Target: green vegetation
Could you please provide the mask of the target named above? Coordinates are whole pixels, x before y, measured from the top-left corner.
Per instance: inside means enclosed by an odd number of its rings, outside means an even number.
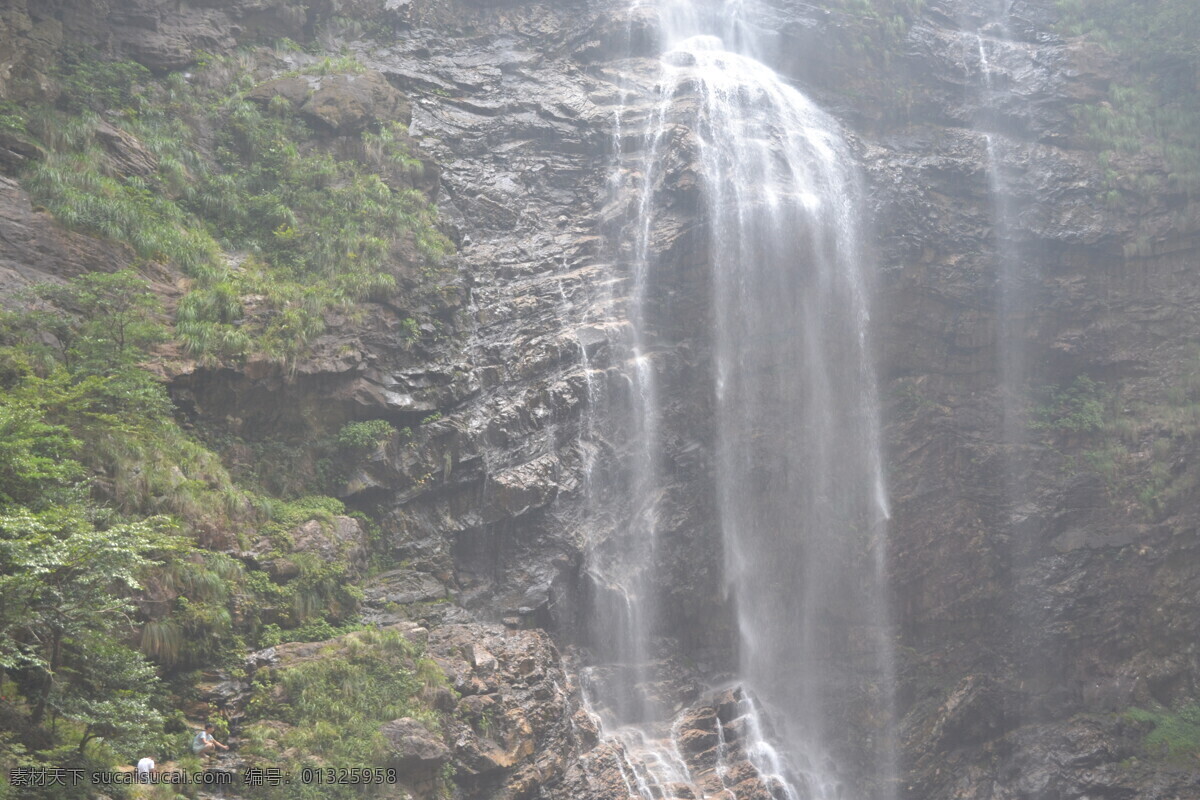
[[[1081,433],[1099,430],[1104,423],[1106,400],[1101,385],[1084,375],[1080,375],[1067,387],[1044,387],[1045,402],[1036,406],[1033,411],[1033,420],[1030,425],[1033,430],[1055,431],[1069,433]]]
[[[97,51],[90,47],[77,47],[65,49],[55,72],[55,77],[61,91],[60,104],[68,110],[78,111],[86,109],[97,112],[132,107],[136,102],[139,88],[151,79],[151,72],[140,64],[130,61],[116,61],[102,59]]]
[[[360,450],[373,449],[384,441],[397,433],[394,426],[383,420],[371,420],[369,421],[348,423],[339,432],[336,438],[337,445],[341,448],[349,450]]]
[[[0,477],[0,666],[13,682],[3,706],[5,726],[23,732],[22,738],[0,737],[0,764],[100,768],[147,750],[162,750],[170,686],[160,683],[150,662],[159,665],[177,689],[188,684],[187,669],[242,662],[247,635],[267,644],[332,636],[354,627],[344,623],[360,597],[349,584],[346,561],[289,552],[288,531],[309,519],[328,526],[345,509],[339,501],[321,496],[285,501],[257,497],[236,487],[216,457],[178,428],[163,389],[139,365],[146,344],[158,339],[145,283],[128,273],[83,276],[63,286],[36,287],[29,296],[36,300],[53,295],[67,307],[91,313],[51,315],[39,307],[6,316],[0,352]],[[225,555],[195,548],[207,531],[255,524],[297,568],[295,576],[281,583]],[[177,524],[165,516],[142,516],[156,510],[168,512],[193,539],[171,535]],[[40,322],[53,319],[55,335]],[[119,299],[105,293],[120,286]]]
[[[131,632],[127,615],[134,610],[130,597],[140,586],[140,577],[155,561],[152,556],[179,549],[168,537],[168,521],[154,518],[138,522],[108,524],[78,505],[35,513],[21,507],[9,507],[0,520],[0,662],[28,704],[29,724],[36,726],[53,717],[60,717],[83,727],[76,747],[81,753],[93,738],[104,737],[110,746],[140,746],[162,719],[149,703],[155,687],[154,671],[120,640]]]
[[[279,62],[268,52],[198,56],[190,72],[158,76],[133,61],[107,61],[92,49],[64,47],[46,102],[0,103],[0,129],[37,154],[18,177],[37,205],[69,229],[113,242],[129,268],[97,264],[101,271],[29,288],[0,310],[0,797],[84,798],[94,790],[88,785],[15,790],[5,777],[10,767],[105,769],[150,754],[198,769],[186,750],[192,728],[205,703],[196,687],[214,668],[244,678],[244,655],[250,647],[342,637],[347,647],[325,663],[299,666],[282,674],[280,688],[299,702],[286,719],[311,722],[288,739],[311,763],[354,764],[380,756],[378,721],[411,714],[434,724],[421,697],[445,677],[396,635],[362,630],[355,616],[362,594],[349,580],[364,556],[335,534],[344,504],[324,495],[396,429],[383,419],[354,422],[300,439],[244,442],[227,433],[181,422],[161,377],[181,352],[205,363],[231,365],[252,355],[295,367],[335,317],[353,318],[361,301],[376,298],[402,309],[401,339],[412,346],[437,322],[418,309],[440,306],[441,260],[452,250],[418,184],[424,168],[401,123],[383,123],[357,136],[318,134],[285,97],[251,99],[251,93]],[[353,56],[315,58],[293,74],[317,77],[365,71]],[[226,464],[218,454],[226,443],[240,455]],[[178,799],[166,789],[133,794]],[[127,798],[121,786],[104,793]]]
[[[350,623],[339,626],[332,625],[325,619],[321,618],[291,630],[285,631],[275,624],[264,625],[258,644],[262,647],[271,647],[286,642],[315,642],[324,641],[356,631],[367,630],[367,626],[357,623]]]
[[[850,44],[851,51],[858,57],[879,57],[884,66],[889,66],[907,35],[911,22],[925,10],[926,0],[835,0],[833,5],[865,22],[864,29],[857,32]]]
[[[1149,723],[1153,726],[1142,741],[1148,757],[1194,767],[1196,759],[1200,757],[1200,705],[1192,704],[1173,711],[1160,707],[1153,709],[1132,709],[1124,713],[1125,719],[1140,723]]]
[[[248,520],[251,511],[248,495],[237,488],[217,457],[185,434],[174,419],[172,405],[161,383],[140,366],[150,346],[166,337],[156,298],[144,280],[129,270],[108,274],[91,272],[62,285],[32,286],[24,310],[0,317],[0,372],[3,376],[0,419],[7,418],[12,439],[0,449],[16,448],[12,458],[43,458],[39,481],[96,475],[91,492],[123,513],[169,513],[186,518],[195,529]],[[28,491],[19,480],[12,485],[20,494],[13,499],[26,503]],[[29,441],[39,427],[46,441],[35,447]],[[80,462],[75,468],[61,458],[69,452]],[[58,467],[46,463],[45,459],[60,459]]]
[[[1144,3],[1130,3],[1119,0],[1057,0],[1061,16],[1060,29],[1069,36],[1086,36],[1102,45],[1130,67],[1127,80],[1113,83],[1107,102],[1077,106],[1076,113],[1090,144],[1101,150],[1109,186],[1106,202],[1121,203],[1125,192],[1153,193],[1165,188],[1190,195],[1200,186],[1200,99],[1194,89],[1200,63],[1200,51],[1195,44],[1200,34],[1193,5],[1185,0],[1156,0]],[[1147,153],[1162,159],[1166,169],[1166,187],[1154,175],[1124,176],[1112,166],[1122,155]]]
[[[427,707],[431,692],[447,683],[440,669],[396,631],[368,630],[352,633],[329,644],[317,658],[275,671],[273,680],[259,683],[249,709],[259,722],[247,726],[245,752],[298,774],[303,767],[380,768],[387,766],[387,745],[379,729],[383,723],[405,716],[417,719],[434,731],[438,730],[437,716]],[[262,789],[248,796],[270,800],[372,797],[375,786],[302,785]],[[289,757],[282,755],[285,751],[302,754]],[[281,721],[290,727],[283,728],[274,721]]]
[[[939,410],[938,404],[926,396],[917,382],[907,380],[898,384],[892,393],[892,397],[896,403],[899,410],[905,413],[915,415],[923,412]]]
[[[260,353],[293,364],[325,329],[325,317],[332,311],[349,312],[357,301],[393,295],[397,291],[396,267],[412,260],[426,263],[423,292],[436,289],[436,265],[452,246],[437,228],[434,209],[416,189],[385,183],[378,173],[395,166],[416,175],[421,165],[407,149],[403,127],[393,123],[359,137],[360,158],[348,158],[321,146],[313,131],[282,97],[266,104],[250,101],[249,57],[213,57],[190,79],[176,73],[156,82],[143,67],[129,62],[105,62],[84,56],[66,60],[59,76],[64,89],[60,105],[6,110],[5,125],[25,131],[48,151],[48,157],[31,167],[22,180],[37,200],[68,227],[128,244],[144,260],[175,265],[194,282],[177,310],[173,333],[187,352],[208,360]],[[152,156],[149,175],[117,173],[96,131],[104,125],[97,111],[119,109],[119,125],[138,139]],[[303,72],[320,75],[363,70],[351,57],[336,57],[318,61]]]
[[[844,17],[828,31],[833,37],[829,44],[835,52],[835,59],[842,67],[851,69],[857,78],[856,84],[843,86],[841,90],[860,107],[872,107],[896,124],[910,117],[917,92],[916,83],[902,60],[908,49],[909,31],[924,12],[928,0],[832,0],[827,6]]]
[[[64,286],[34,288],[29,311],[4,315],[0,329],[0,472],[5,487],[0,495],[0,663],[7,687],[0,704],[6,728],[23,735],[0,735],[0,765],[97,768],[163,743],[163,692],[153,666],[131,645],[137,631],[138,604],[147,581],[183,559],[193,546],[175,534],[175,523],[165,516],[125,513],[125,508],[148,499],[125,494],[129,487],[114,477],[118,465],[104,462],[118,441],[130,441],[133,447],[152,446],[165,421],[165,395],[136,364],[145,346],[159,337],[147,291],[132,274],[86,275]],[[51,297],[64,305],[55,315],[37,304]],[[48,788],[46,797],[84,796],[85,788],[56,793]]]
[[[299,69],[283,73],[284,76],[301,75],[316,75],[320,76],[338,74],[360,74],[366,72],[366,68],[353,55],[339,55],[337,56],[326,56]]]
[[[1190,355],[1177,361],[1178,374],[1164,385],[1119,384],[1109,387],[1081,375],[1069,385],[1043,388],[1043,401],[1032,409],[1030,426],[1064,449],[1067,470],[1085,469],[1104,478],[1111,498],[1131,512],[1152,521],[1160,521],[1175,510],[1193,494],[1199,475],[1187,468],[1186,449],[1200,433],[1200,347],[1193,347]]]
[[[187,689],[190,670],[218,665],[239,666],[249,637],[280,641],[341,633],[359,600],[346,560],[290,552],[289,531],[310,519],[326,527],[346,509],[332,497],[308,497],[287,501],[261,497],[238,486],[217,457],[179,427],[164,387],[142,366],[165,333],[156,297],[142,278],[125,269],[114,273],[89,273],[62,284],[31,286],[22,310],[0,315],[0,665],[8,685],[1,700],[0,765],[99,769],[149,751],[168,752],[164,723],[173,692]],[[199,548],[211,535],[248,534],[254,529],[276,544],[274,556],[291,560],[295,575],[277,580],[226,555]]]

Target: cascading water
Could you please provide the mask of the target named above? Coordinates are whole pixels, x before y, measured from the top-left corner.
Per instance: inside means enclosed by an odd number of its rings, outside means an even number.
[[[1028,380],[1025,348],[1023,344],[1025,325],[1023,314],[1027,304],[1021,263],[1012,238],[1016,217],[1014,199],[1008,183],[995,110],[1004,98],[1005,88],[999,85],[992,54],[1008,42],[1010,35],[1006,22],[1006,0],[995,0],[987,11],[987,16],[973,37],[978,68],[977,91],[980,110],[972,124],[983,133],[995,252],[997,283],[997,358],[1000,393],[1003,440],[1011,453],[1027,440],[1023,415],[1025,386]],[[1008,505],[1015,511],[1024,492],[1022,477],[1024,471],[1011,456],[1005,468],[1005,492]]]
[[[1028,481],[1031,446],[1028,423],[1034,365],[1030,363],[1027,339],[1033,326],[1039,272],[1036,259],[1023,254],[1016,240],[1021,221],[1017,210],[1023,206],[1030,213],[1029,203],[1019,204],[1014,190],[1018,185],[1020,159],[1013,156],[1018,145],[999,110],[1009,105],[1021,88],[1022,60],[1030,58],[1009,27],[1009,0],[991,0],[981,8],[985,14],[973,36],[977,49],[978,76],[976,87],[980,109],[972,123],[984,136],[996,275],[996,359],[1002,442],[1004,450],[1000,529],[1007,535],[1010,582],[1007,614],[1013,627],[1006,659],[1014,671],[1013,684],[1022,690],[1006,713],[1017,722],[1029,722],[1045,710],[1035,698],[1053,693],[1056,685],[1054,663],[1059,647],[1030,640],[1040,609],[1036,608],[1044,588],[1032,571],[1038,559],[1037,526],[1030,524],[1031,486]],[[1024,738],[1016,738],[1019,748],[1032,753]]]
[[[878,721],[889,719],[891,671],[887,643],[883,526],[888,512],[880,456],[877,403],[867,337],[870,286],[860,245],[859,206],[852,157],[833,121],[761,63],[722,49],[714,39],[699,36],[677,44],[678,81],[697,80],[701,103],[697,123],[711,234],[716,346],[717,487],[726,555],[726,577],[737,609],[741,642],[740,675],[776,721],[783,749],[801,778],[804,797],[837,797],[839,740],[851,726],[840,707],[861,690],[878,693],[868,703]],[[886,726],[881,732],[875,762],[886,769],[892,759]]]
[[[713,316],[697,322],[712,331],[716,485],[728,596],[736,609],[739,655],[738,678],[749,694],[743,727],[748,758],[776,792],[795,800],[846,798],[850,783],[874,799],[890,797],[895,768],[892,723],[892,666],[885,586],[887,501],[882,468],[878,405],[869,345],[871,274],[862,249],[859,190],[851,152],[833,120],[759,60],[768,42],[754,30],[754,5],[744,0],[636,2],[633,10],[657,12],[663,40],[658,99],[645,124],[631,230],[630,370],[637,442],[627,482],[631,521],[616,539],[627,552],[594,551],[588,569],[601,597],[593,602],[592,639],[599,663],[624,665],[629,687],[645,679],[658,607],[650,574],[657,546],[655,505],[663,491],[661,427],[663,411],[655,369],[656,305],[650,295],[658,258],[651,244],[660,211],[655,187],[681,127],[691,131],[706,226]],[[686,766],[643,734],[654,726],[662,739],[664,711],[632,689],[608,693],[606,726],[621,733],[626,751],[650,752],[638,777],[638,794],[649,799],[655,782],[687,782]]]

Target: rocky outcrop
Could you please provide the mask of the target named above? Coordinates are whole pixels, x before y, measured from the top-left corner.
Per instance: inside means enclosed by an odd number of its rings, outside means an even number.
[[[107,170],[116,175],[126,177],[148,177],[156,171],[158,165],[155,157],[138,139],[127,132],[102,120],[95,128],[95,138],[105,152]]]
[[[419,776],[427,781],[431,780],[435,771],[449,760],[451,751],[445,744],[417,720],[410,718],[401,718],[384,724],[380,729],[389,747],[389,761],[407,774],[415,777]]]
[[[368,536],[361,523],[353,518],[339,515],[328,519],[312,519],[283,534],[260,538],[254,541],[248,549],[237,554],[246,562],[266,570],[277,583],[286,583],[302,573],[296,557],[315,559],[326,564],[341,566],[348,577],[358,577],[366,572],[368,553]]]
[[[302,38],[310,20],[303,7],[281,0],[240,0],[219,4],[196,2],[175,3],[164,0],[107,0],[97,3],[74,0],[17,0],[0,11],[0,95],[13,100],[42,97],[56,88],[51,74],[60,57],[59,52],[65,43],[77,51],[82,46],[90,47],[102,54],[134,59],[157,71],[183,68],[194,61],[198,51],[215,52],[227,51],[244,39]]]
[[[1144,734],[1119,722],[1129,706],[1192,701],[1197,671],[1183,634],[1196,619],[1196,562],[1185,533],[1193,524],[1185,504],[1149,520],[1102,477],[1079,468],[1090,444],[1030,433],[1019,446],[1004,439],[998,357],[998,254],[1003,245],[1027,265],[1024,337],[1033,385],[1069,383],[1080,372],[1156,397],[1172,379],[1197,308],[1187,272],[1194,209],[1147,196],[1122,209],[1105,204],[1094,153],[1081,147],[1070,108],[1100,97],[1110,68],[1089,45],[1056,37],[1045,4],[1021,4],[1006,35],[988,29],[996,80],[1013,89],[985,109],[976,90],[981,68],[974,28],[984,9],[933,6],[888,45],[893,67],[884,81],[876,55],[854,59],[838,46],[864,33],[863,20],[810,7],[775,8],[772,26],[814,50],[781,48],[780,65],[848,124],[863,163],[883,284],[880,318],[893,495],[891,572],[900,637],[903,797],[1078,796],[1086,792],[1147,797],[1184,779],[1152,757],[1130,773],[1116,767],[1137,754]],[[563,642],[586,642],[583,622],[602,591],[584,569],[587,551],[612,540],[613,522],[587,509],[587,469],[622,463],[633,445],[618,422],[629,407],[624,309],[630,276],[614,243],[631,212],[608,193],[616,165],[610,133],[622,95],[617,81],[650,85],[657,37],[652,17],[626,25],[621,7],[412,3],[395,39],[354,45],[366,63],[411,98],[413,136],[441,165],[442,214],[459,229],[469,317],[459,359],[431,369],[427,352],[399,357],[382,324],[354,352],[300,368],[288,413],[310,415],[329,407],[328,379],[335,373],[345,419],[383,413],[404,424],[442,414],[367,458],[347,485],[347,496],[386,503],[385,532],[401,569],[369,590],[371,612],[383,621],[410,616],[436,626],[458,624],[464,611],[511,627],[546,626]],[[713,679],[730,664],[727,611],[718,595],[721,553],[712,509],[704,263],[687,137],[682,131],[658,191],[672,203],[651,244],[672,266],[648,289],[663,309],[653,357],[662,395],[673,399],[662,420],[673,482],[656,510],[663,543],[655,568],[663,588],[664,652],[692,659]],[[574,722],[578,758],[534,736],[536,754],[520,755],[527,739],[519,719],[506,720],[508,738],[465,747],[463,788],[473,798],[517,793],[522,759],[569,755],[539,786],[565,797],[618,796],[627,754],[584,714]],[[698,715],[682,726],[688,748],[709,754],[712,735],[691,680],[652,690]],[[989,136],[1019,210],[1001,242],[995,230],[987,167]],[[487,657],[462,656],[471,672],[463,713],[481,721],[488,709]],[[1005,500],[1003,469],[1016,457],[1035,488],[1017,508]],[[635,146],[642,107],[631,100],[621,148]],[[613,520],[629,514],[618,494],[601,500]],[[1148,231],[1155,241],[1142,255],[1127,245]],[[1191,475],[1190,449],[1180,444],[1178,470]],[[253,393],[257,379],[230,375]],[[234,403],[209,394],[209,408]],[[706,755],[694,769],[715,771]]]
[[[116,270],[132,265],[135,255],[125,246],[69,231],[57,224],[48,212],[34,206],[31,199],[15,179],[0,176],[0,292],[7,298],[14,299],[19,290],[32,284],[57,281],[97,269]]]
[[[428,685],[421,690],[423,701],[437,721],[434,725],[407,716],[386,722],[379,727],[402,786],[419,797],[434,797],[450,791],[464,792],[466,796],[528,798],[559,782],[581,744],[572,719],[576,706],[559,652],[543,631],[519,631],[475,623],[445,623],[432,630],[407,621],[383,626],[383,632],[398,632],[431,659],[445,676],[446,684]],[[355,633],[324,642],[286,643],[254,654],[246,661],[252,677],[267,681],[300,665],[337,657],[363,645]],[[287,731],[285,722],[258,720],[255,727],[270,740]],[[242,705],[225,710],[226,715],[238,719],[248,695],[244,691],[236,696]],[[274,685],[271,702],[288,702],[280,686]],[[453,774],[456,791],[447,783],[446,774]],[[246,683],[228,685],[245,689]]]
[[[409,125],[411,115],[405,97],[388,83],[380,73],[372,71],[361,74],[352,73],[324,76],[300,76],[279,78],[265,82],[248,93],[248,99],[269,104],[276,96],[291,105],[295,110],[318,126],[340,135],[359,133],[368,128],[386,122],[398,122],[404,125]]]
[[[922,776],[911,796],[946,796],[995,778],[1001,767],[980,755],[1026,737],[1079,741],[1080,712],[1099,711],[1091,685],[1134,686],[1136,672],[1172,689],[1158,696],[1116,691],[1103,709],[1190,699],[1194,668],[1141,650],[1197,611],[1178,606],[1196,574],[1195,560],[1176,533],[1144,522],[1085,474],[1063,475],[1063,453],[1033,434],[1020,454],[1039,487],[1023,509],[1005,510],[999,471],[1009,452],[1000,426],[997,351],[997,248],[986,167],[987,135],[1002,155],[1019,215],[1008,235],[1032,286],[1027,333],[1034,385],[1066,383],[1082,372],[1116,380],[1128,374],[1170,376],[1194,310],[1180,255],[1125,256],[1135,231],[1158,230],[1167,207],[1151,198],[1137,212],[1105,205],[1094,153],[1080,148],[1070,108],[1097,99],[1108,81],[1104,63],[1086,43],[1057,39],[1046,8],[1027,3],[1012,20],[1013,37],[992,44],[998,80],[1014,88],[995,107],[980,108],[972,10],[967,4],[916,17],[891,54],[911,82],[904,108],[885,98],[872,115],[838,97],[846,88],[880,91],[874,61],[833,56],[820,74],[785,64],[857,128],[884,278],[882,354],[888,385],[894,507],[892,572],[907,652],[901,691],[908,757]],[[536,5],[479,12],[491,28],[513,31],[498,53],[486,39],[459,43],[425,38],[419,30],[384,49],[363,49],[373,66],[414,94],[414,128],[446,166],[444,208],[462,229],[478,321],[473,357],[482,397],[447,419],[459,444],[476,436],[489,478],[466,470],[439,482],[436,454],[423,461],[435,479],[396,510],[398,553],[454,570],[462,602],[485,613],[548,621],[570,637],[587,594],[575,574],[592,532],[573,505],[581,495],[574,441],[598,403],[619,401],[609,380],[621,370],[620,332],[599,325],[621,301],[625,276],[595,234],[621,222],[621,209],[597,204],[612,163],[592,132],[614,118],[616,70],[653,70],[653,64],[611,62],[627,31],[598,16],[579,26]],[[672,466],[679,476],[679,511],[661,508],[668,543],[658,570],[681,602],[669,612],[684,651],[719,650],[720,610],[696,604],[716,567],[703,512],[706,457],[702,400],[670,408]],[[667,395],[685,397],[689,379],[701,383],[706,344],[690,320],[703,319],[703,281],[690,281],[703,257],[689,240],[685,161],[668,171],[664,191],[678,192],[675,221],[656,233],[655,250],[678,253],[677,267],[659,289],[680,317],[656,357]],[[851,19],[801,8],[780,13],[780,29],[828,43],[862,32]],[[1030,745],[1010,757],[1015,769],[1066,758]],[[1191,207],[1163,235],[1165,248],[1186,248]],[[947,765],[947,751],[981,759],[965,780]],[[1176,608],[1146,633],[1136,609]],[[1015,540],[1001,520],[1019,511],[1031,538]],[[1176,309],[1139,324],[1139,307]],[[629,34],[652,49],[653,23]],[[1154,325],[1156,346],[1134,331]],[[618,434],[602,444],[619,460]],[[1168,528],[1188,529],[1184,515]]]

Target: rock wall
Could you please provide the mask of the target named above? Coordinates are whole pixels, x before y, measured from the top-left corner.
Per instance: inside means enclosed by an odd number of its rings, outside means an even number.
[[[1142,751],[1146,727],[1122,713],[1134,706],[1188,704],[1200,697],[1195,636],[1200,617],[1196,446],[1182,417],[1191,392],[1200,290],[1195,271],[1200,217],[1188,197],[1166,193],[1134,195],[1118,208],[1104,202],[1104,177],[1074,122],[1073,105],[1099,102],[1121,68],[1088,42],[1058,37],[1052,0],[1015,2],[995,69],[1007,89],[996,106],[981,110],[973,34],[988,12],[981,1],[933,2],[888,39],[874,21],[824,4],[766,3],[763,25],[779,33],[778,66],[850,128],[868,185],[875,257],[883,274],[879,330],[893,508],[891,567],[900,669],[903,798],[1171,798],[1200,794],[1196,771]],[[368,615],[392,625],[409,618],[431,628],[435,654],[463,685],[464,720],[500,708],[501,729],[446,739],[462,798],[623,797],[607,753],[580,707],[574,670],[586,658],[589,587],[584,554],[632,512],[622,502],[618,467],[634,445],[621,415],[628,408],[626,312],[630,275],[613,236],[632,213],[609,190],[617,160],[613,125],[623,82],[652,82],[655,24],[613,0],[560,2],[431,0],[373,3],[357,0],[337,10],[376,27],[339,41],[409,99],[413,137],[440,167],[439,206],[458,234],[462,297],[439,311],[454,332],[437,346],[415,351],[398,346],[398,309],[373,305],[362,321],[343,321],[291,376],[265,365],[193,371],[172,387],[185,412],[251,428],[313,430],[337,420],[382,416],[410,425],[435,414],[411,441],[391,441],[345,487],[349,502],[379,512],[396,567],[367,592]],[[705,261],[686,131],[680,131],[659,191],[674,199],[652,242],[673,268],[651,287],[665,326],[653,332],[672,482],[661,506],[662,657],[676,664],[680,679],[665,692],[696,722],[698,751],[720,702],[704,697],[704,683],[722,681],[734,660],[713,514]],[[334,9],[274,3],[60,3],[12,3],[0,15],[0,95],[16,99],[43,80],[62,41],[84,41],[163,70],[185,65],[196,49],[222,49],[259,32],[303,38]],[[1095,465],[1109,434],[1033,428],[1018,443],[1005,438],[999,356],[999,251],[1016,252],[1029,301],[1020,324],[1031,377],[1021,390],[1032,421],[1043,385],[1066,386],[1082,374],[1104,385],[1111,415],[1127,421],[1120,477]],[[131,260],[121,248],[60,230],[5,177],[0,260],[6,286]],[[1002,155],[1016,213],[1001,241],[995,227],[981,114]],[[1166,463],[1164,497],[1148,506],[1137,499],[1158,460]],[[589,496],[585,464],[610,471],[610,494]],[[1004,495],[1004,472],[1016,464],[1030,488],[1018,501]],[[1163,170],[1149,159],[1131,158],[1125,170]],[[876,35],[874,51],[853,50],[866,34]],[[536,681],[517,647],[532,647]],[[568,654],[559,659],[540,629]]]

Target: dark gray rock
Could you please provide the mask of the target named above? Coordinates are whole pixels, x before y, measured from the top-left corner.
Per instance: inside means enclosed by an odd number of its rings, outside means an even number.
[[[431,771],[449,760],[451,755],[451,749],[418,721],[410,718],[401,718],[384,724],[380,729],[389,747],[391,760],[401,769]]]

